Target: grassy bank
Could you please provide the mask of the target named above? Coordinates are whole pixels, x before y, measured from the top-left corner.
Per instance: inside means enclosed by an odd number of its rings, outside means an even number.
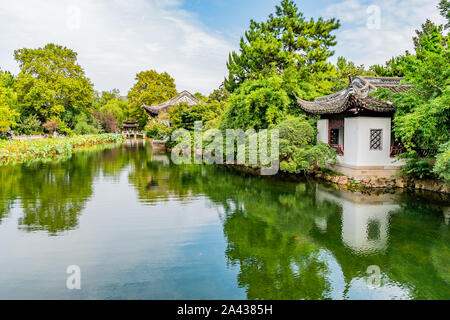
[[[4,141],[0,140],[0,165],[23,163],[29,163],[35,161],[40,161],[45,162],[55,160],[63,160],[71,157],[74,152],[85,149],[92,146],[118,143],[123,141],[123,136],[118,134],[101,134],[97,135],[86,135],[67,138],[54,138],[34,140],[20,140]]]

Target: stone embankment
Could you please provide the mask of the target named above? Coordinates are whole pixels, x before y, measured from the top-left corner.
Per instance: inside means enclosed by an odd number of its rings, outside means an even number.
[[[343,175],[326,173],[321,171],[312,171],[308,174],[315,179],[324,180],[328,182],[351,188],[383,188],[388,189],[401,188],[431,191],[445,193],[450,193],[450,185],[446,184],[442,180],[426,179],[419,179],[403,177],[402,176],[387,178],[382,178],[374,176],[370,176],[362,178],[348,177]]]

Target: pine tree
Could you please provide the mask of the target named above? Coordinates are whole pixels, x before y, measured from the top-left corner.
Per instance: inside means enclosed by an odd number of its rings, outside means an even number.
[[[292,0],[283,0],[276,8],[275,14],[271,14],[266,22],[259,23],[251,20],[249,29],[241,39],[239,53],[233,52],[229,55],[229,60],[227,64],[229,75],[225,80],[225,86],[228,91],[232,92],[243,82],[248,79],[257,79],[275,71],[281,74],[285,69],[294,67],[302,75],[319,72],[326,72],[330,70],[330,64],[325,61],[335,53],[330,48],[336,45],[336,37],[331,33],[341,25],[337,19],[325,20],[321,18],[307,20]]]

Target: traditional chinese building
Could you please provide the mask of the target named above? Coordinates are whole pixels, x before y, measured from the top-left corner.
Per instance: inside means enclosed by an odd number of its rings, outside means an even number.
[[[187,91],[184,91],[164,103],[148,106],[144,104],[142,106],[151,117],[156,117],[163,113],[168,113],[169,109],[181,103],[186,103],[190,106],[202,103],[202,101]]]
[[[139,135],[145,138],[145,134],[139,132],[139,126],[137,121],[133,120],[124,120],[122,127],[123,127],[123,134],[127,136],[127,137],[131,137],[134,136],[135,138]]]
[[[334,94],[318,98],[313,101],[298,100],[300,107],[308,113],[321,116],[317,123],[318,135],[318,140],[327,143],[338,152],[338,164],[330,165],[331,169],[353,177],[373,175],[380,177],[388,177],[398,172],[399,166],[404,164],[395,157],[401,150],[392,133],[392,119],[395,112],[395,107],[392,103],[376,99],[370,96],[369,92],[385,87],[393,92],[403,92],[409,90],[411,86],[399,84],[403,78],[373,77],[355,77],[347,88]]]
[[[139,126],[137,121],[133,120],[124,120],[123,123],[123,132],[128,133],[137,133],[139,130]]]

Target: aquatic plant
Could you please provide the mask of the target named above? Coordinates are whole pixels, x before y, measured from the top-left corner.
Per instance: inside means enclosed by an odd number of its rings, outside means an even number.
[[[76,136],[68,138],[55,138],[32,140],[22,140],[0,141],[0,165],[4,165],[22,163],[28,163],[36,161],[46,162],[62,160],[70,158],[74,152],[98,145],[112,144],[116,144],[123,141],[123,136],[119,134],[99,134],[97,135],[90,135]]]

